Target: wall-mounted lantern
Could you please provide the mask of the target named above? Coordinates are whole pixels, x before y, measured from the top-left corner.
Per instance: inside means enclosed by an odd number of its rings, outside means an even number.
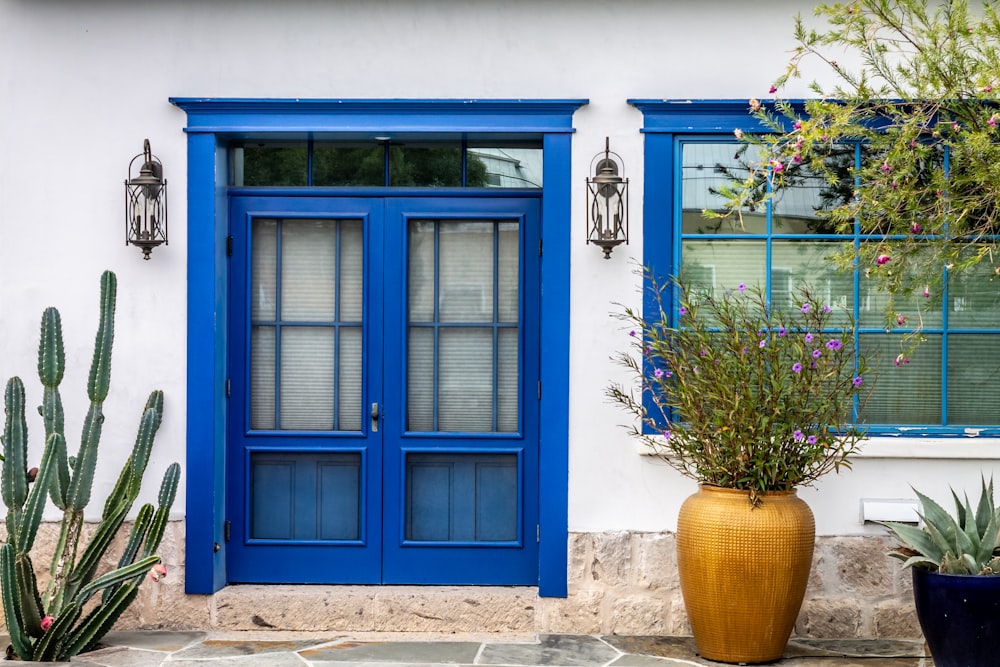
[[[594,243],[603,249],[605,260],[609,258],[613,248],[622,243],[628,243],[628,179],[624,177],[624,163],[618,154],[610,151],[607,137],[604,151],[596,155],[591,162],[591,171],[594,175],[587,178],[587,243]]]
[[[152,155],[149,140],[145,139],[143,153],[135,156],[129,164],[128,178],[125,182],[126,198],[125,221],[126,245],[131,244],[138,246],[142,250],[145,260],[149,260],[151,251],[161,244],[167,245],[167,181],[163,177],[163,167],[159,159]]]

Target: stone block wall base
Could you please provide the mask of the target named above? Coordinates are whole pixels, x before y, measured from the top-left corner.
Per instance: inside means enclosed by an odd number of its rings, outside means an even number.
[[[170,630],[449,633],[556,633],[646,635],[690,635],[677,575],[675,539],[673,533],[642,533],[625,531],[569,534],[568,598],[540,598],[535,587],[233,585],[213,595],[184,594],[184,522],[170,523],[159,551],[170,575],[158,582],[144,581],[138,599],[119,621],[117,629],[166,629]],[[885,537],[818,537],[806,598],[793,635],[813,638],[912,639],[921,637],[912,604],[909,572],[900,571],[898,562],[885,556],[891,542]],[[39,552],[51,549],[57,526],[48,523],[39,533]],[[35,563],[48,563],[46,558],[35,558]]]

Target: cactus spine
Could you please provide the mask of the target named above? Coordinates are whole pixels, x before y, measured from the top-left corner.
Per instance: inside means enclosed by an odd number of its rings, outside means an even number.
[[[103,405],[109,390],[117,283],[114,273],[106,272],[101,277],[100,318],[87,388],[90,405],[84,422],[78,453],[71,463],[67,453],[62,402],[59,387],[66,367],[60,316],[54,307],[43,312],[38,357],[38,373],[44,392],[39,410],[45,427],[45,446],[37,473],[28,475],[24,385],[18,377],[7,382],[4,397],[3,465],[0,474],[0,489],[7,511],[8,543],[0,546],[0,592],[13,652],[22,660],[46,661],[65,660],[94,646],[133,601],[148,570],[161,560],[155,553],[162,538],[181,472],[177,462],[168,467],[161,484],[157,506],[147,503],[140,510],[115,570],[98,574],[99,564],[122,526],[138,496],[163,411],[163,392],[153,391],[146,402],[133,448],[103,509],[101,520],[91,540],[79,552],[84,511],[90,501],[104,416]],[[51,562],[49,584],[44,596],[40,595],[30,555],[48,496],[63,513],[58,541]],[[85,604],[90,611],[80,620]]]

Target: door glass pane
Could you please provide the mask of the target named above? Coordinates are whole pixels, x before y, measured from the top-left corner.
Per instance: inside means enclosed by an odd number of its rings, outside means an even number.
[[[517,456],[512,454],[436,454],[423,453],[406,455],[406,516],[405,539],[415,541],[456,542],[510,542],[518,540],[518,502],[519,498]]]
[[[251,454],[250,536],[254,539],[293,540],[357,540],[361,538],[360,485],[361,462],[359,453],[301,453],[268,452]]]
[[[328,327],[283,327],[281,335],[280,408],[280,423],[282,429],[303,430],[334,430],[335,329]]]
[[[258,219],[253,223],[251,306],[250,427],[254,429],[335,430],[360,431],[363,423],[362,408],[363,229],[361,220],[307,219]]]
[[[493,432],[494,367],[493,360],[493,332],[489,329],[450,329],[441,330],[439,342],[440,355],[439,368],[440,377],[438,430],[455,432],[462,431]]]
[[[281,244],[281,312],[283,321],[329,321],[334,319],[336,279],[336,252],[335,235],[337,220],[285,220],[282,225]]]
[[[251,317],[255,320],[272,320],[276,319],[277,269],[277,234],[278,224],[277,220],[263,219],[255,219],[252,230],[252,282],[254,287],[250,296],[251,306]]]
[[[275,350],[275,326],[254,326],[251,331],[251,359],[250,374],[251,380],[250,429],[265,430],[275,428],[275,407],[276,403],[275,388],[276,355]]]
[[[519,424],[520,388],[519,368],[520,360],[520,230],[517,221],[453,221],[411,220],[409,224],[408,311],[408,431],[490,432],[515,432]]]
[[[496,268],[494,260],[494,223],[452,223],[440,226],[439,251],[439,295],[440,321],[465,322],[488,322],[493,320],[493,281]]]

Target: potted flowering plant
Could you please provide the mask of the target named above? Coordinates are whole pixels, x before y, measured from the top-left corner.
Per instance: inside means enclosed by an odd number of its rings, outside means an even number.
[[[873,386],[856,351],[853,320],[804,289],[793,294],[793,305],[783,309],[769,303],[764,289],[742,285],[718,296],[678,280],[664,287],[647,274],[648,295],[646,315],[625,306],[619,314],[629,328],[631,347],[614,358],[630,372],[639,388],[616,383],[609,386],[607,396],[637,420],[627,429],[667,463],[700,484],[699,491],[684,502],[678,520],[678,556],[682,593],[699,651],[704,657],[725,662],[769,662],[781,657],[801,605],[811,564],[815,530],[811,510],[796,494],[796,488],[813,482],[825,474],[850,467],[850,458],[864,434],[855,419]],[[677,309],[671,323],[671,303]]]

